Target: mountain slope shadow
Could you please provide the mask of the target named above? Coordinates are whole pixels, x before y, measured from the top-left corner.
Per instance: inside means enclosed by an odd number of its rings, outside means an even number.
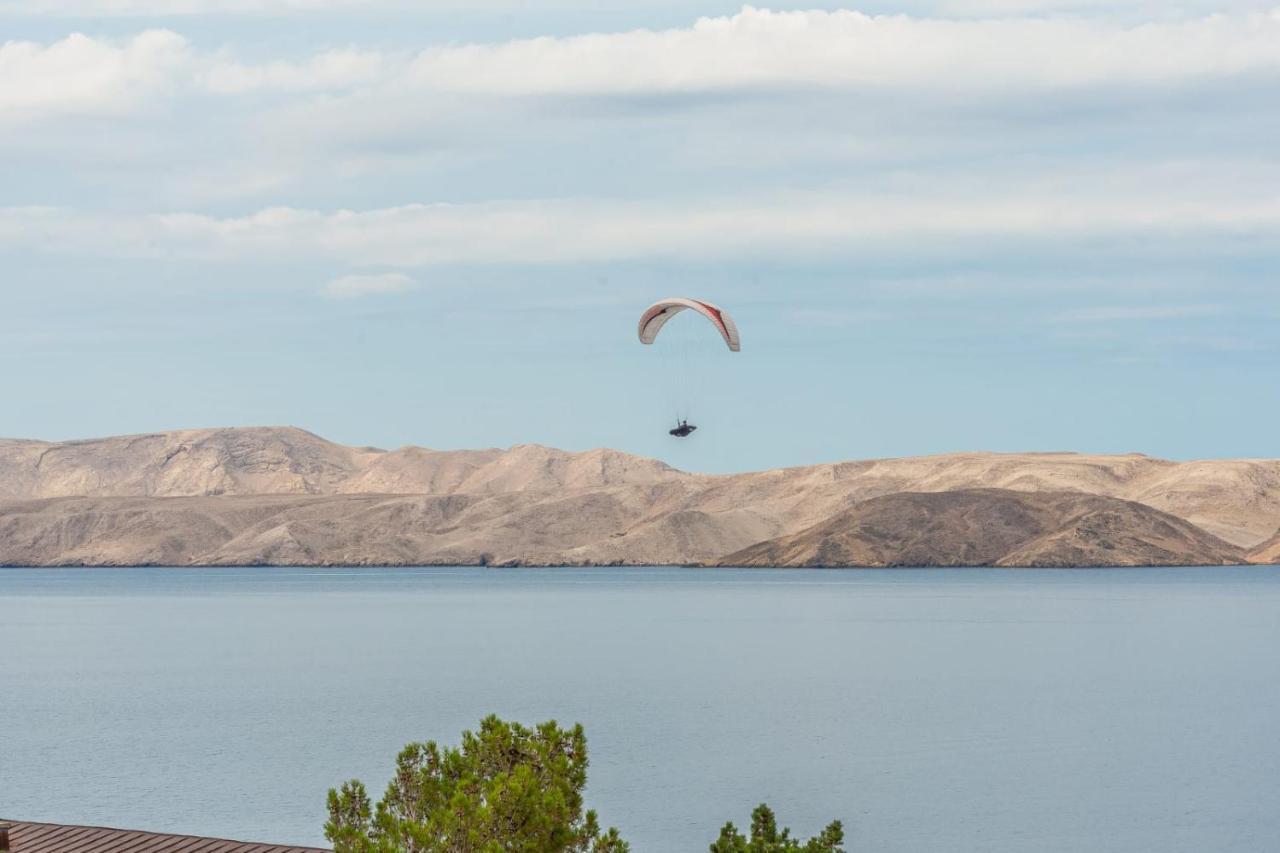
[[[1072,492],[1026,493],[1000,489],[972,489],[933,493],[896,493],[866,500],[802,531],[752,545],[716,561],[721,566],[843,567],[926,566],[1109,566],[1238,564],[1245,561],[1244,551],[1177,517],[1131,501]]]

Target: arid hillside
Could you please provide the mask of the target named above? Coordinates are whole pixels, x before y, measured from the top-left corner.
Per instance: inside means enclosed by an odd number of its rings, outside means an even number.
[[[574,453],[538,446],[443,452],[413,446],[393,450],[339,445],[297,428],[283,427],[191,430],[58,443],[0,438],[0,564],[525,563],[688,563],[725,561],[756,545],[752,560],[776,553],[778,563],[797,564],[818,533],[853,556],[839,564],[960,564],[1020,561],[1036,565],[1128,565],[1142,563],[1236,562],[1280,555],[1262,545],[1280,529],[1280,460],[1227,460],[1178,463],[1140,455],[1098,456],[1064,453],[1003,454],[975,453],[849,462],[721,476],[684,473],[657,461],[603,449]],[[931,527],[910,514],[922,493],[986,492],[961,523]],[[892,545],[867,549],[838,528],[876,512],[899,513]],[[1036,536],[994,548],[1000,515],[1016,509],[1039,518]],[[1094,514],[1072,526],[1061,501],[1072,496],[1110,499],[1086,503]],[[1026,495],[1054,496],[1049,503],[1021,500]],[[947,502],[952,522],[961,503]],[[1176,521],[1173,534],[1160,526]]]
[[[1136,502],[1074,492],[1026,493],[1000,489],[968,489],[933,493],[899,493],[870,499],[799,533],[760,543],[721,559],[720,565],[832,567],[845,566],[1001,566],[1064,567],[1086,565],[1140,566],[1233,564],[1243,562],[1244,551],[1181,519]]]
[[[35,498],[79,496],[111,497],[126,496],[166,497],[219,495],[485,492],[595,487],[635,483],[651,483],[688,476],[659,462],[606,449],[575,454],[535,445],[523,445],[504,450],[435,451],[412,446],[393,451],[338,445],[294,427],[189,430],[56,443],[0,439],[0,497]]]

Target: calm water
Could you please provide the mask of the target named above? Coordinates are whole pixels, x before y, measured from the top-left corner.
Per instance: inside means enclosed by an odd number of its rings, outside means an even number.
[[[855,851],[1255,851],[1275,848],[1280,824],[1280,570],[1260,569],[1082,571],[718,571],[674,569],[470,570],[251,569],[0,570],[0,815],[290,842],[321,842],[326,788],[355,775],[380,792],[399,747],[413,738],[450,740],[490,711],[525,720],[583,721],[593,753],[588,801],[641,852],[704,850],[726,818],[744,824],[753,805],[767,799],[795,829],[809,834],[833,817],[845,819]]]

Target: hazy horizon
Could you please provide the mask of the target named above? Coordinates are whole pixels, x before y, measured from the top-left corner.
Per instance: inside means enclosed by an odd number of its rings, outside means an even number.
[[[0,435],[0,441],[32,441],[52,443],[79,443],[169,432],[214,431],[229,429],[259,430],[298,429],[335,444],[387,452],[413,447],[433,451],[448,452],[494,450],[509,450],[523,446],[533,446],[574,453],[604,450],[632,453],[620,448],[603,445],[569,447],[539,442],[518,441],[505,445],[439,446],[410,442],[405,444],[384,446],[360,441],[342,441],[298,424],[239,424],[235,425],[178,427],[164,430],[149,430],[111,435],[85,435],[56,439],[34,436]],[[984,455],[1009,456],[1138,456],[1175,462],[1221,461],[1276,458],[1272,456],[1243,457],[1203,456],[1182,458],[1156,455],[1139,450],[1119,451],[1112,453],[1092,453],[1085,451],[1057,449],[1016,448],[1005,450],[989,450],[978,448],[957,448],[919,454],[899,454],[895,456],[824,458],[779,467],[804,467],[843,462],[898,458],[919,458],[941,456]],[[668,462],[674,467],[694,473],[748,473],[756,469],[748,468],[715,472]],[[631,453],[666,462],[663,456]],[[694,453],[688,456],[696,462],[698,456]],[[669,446],[676,448],[682,446],[674,442]]]

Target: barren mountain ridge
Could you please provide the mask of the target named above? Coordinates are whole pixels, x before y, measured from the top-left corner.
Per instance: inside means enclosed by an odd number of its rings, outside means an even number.
[[[718,476],[682,472],[658,461],[605,449],[573,453],[536,445],[444,452],[415,446],[391,450],[340,445],[293,427],[187,430],[67,442],[0,439],[0,565],[227,564],[622,564],[738,562],[777,565],[1128,565],[1280,560],[1280,461],[1271,459],[1174,462],[1136,454],[1110,456],[1063,453],[968,453],[848,462]]]

